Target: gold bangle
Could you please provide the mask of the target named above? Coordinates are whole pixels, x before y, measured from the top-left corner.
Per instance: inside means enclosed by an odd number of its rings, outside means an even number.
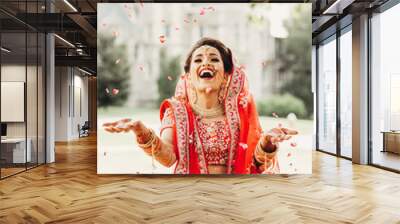
[[[151,135],[150,133],[151,137],[150,135],[150,141],[149,139],[146,143],[140,144],[142,143],[137,142],[138,146],[142,148],[142,149],[146,149],[153,145],[153,143],[155,139],[155,134],[153,130],[151,129],[150,128]]]

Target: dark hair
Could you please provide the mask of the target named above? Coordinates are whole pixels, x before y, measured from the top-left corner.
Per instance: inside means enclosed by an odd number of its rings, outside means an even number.
[[[191,61],[193,52],[200,47],[206,45],[216,48],[219,52],[222,58],[225,72],[229,74],[232,73],[233,69],[233,63],[231,50],[227,47],[220,41],[215,39],[205,37],[205,38],[200,39],[193,47],[187,57],[185,62],[184,69],[187,74],[190,70]]]

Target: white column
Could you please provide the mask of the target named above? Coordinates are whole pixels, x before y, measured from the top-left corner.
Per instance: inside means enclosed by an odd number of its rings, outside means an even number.
[[[352,96],[353,94],[352,104],[352,159],[354,163],[361,164],[368,164],[368,60],[368,42],[367,38],[368,32],[368,15],[361,15],[361,16],[353,20],[352,29],[352,71],[353,75],[352,80]]]
[[[46,37],[46,64],[47,62],[46,69],[46,163],[51,163],[55,161],[55,147],[54,143],[55,129],[55,50],[54,35],[50,33]]]

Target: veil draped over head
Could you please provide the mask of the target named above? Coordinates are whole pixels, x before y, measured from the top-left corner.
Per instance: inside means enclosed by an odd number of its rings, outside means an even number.
[[[233,71],[229,76],[227,84],[225,96],[223,101],[225,112],[229,127],[231,140],[229,150],[227,166],[227,174],[238,174],[261,173],[253,164],[253,154],[262,133],[255,102],[252,96],[249,92],[247,79],[244,71],[242,68],[234,66]],[[194,114],[190,106],[188,93],[189,87],[188,78],[188,74],[184,74],[180,78],[177,84],[174,97],[166,100],[161,104],[160,113],[161,121],[165,112],[169,107],[172,111],[174,121],[173,127],[173,143],[177,161],[175,169],[175,173],[180,174],[208,174],[207,162],[197,133],[194,126]],[[270,172],[279,172],[279,166],[276,158],[273,158]]]

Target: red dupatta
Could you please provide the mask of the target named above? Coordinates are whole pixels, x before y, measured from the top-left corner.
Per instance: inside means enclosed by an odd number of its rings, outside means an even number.
[[[253,164],[253,155],[262,132],[255,103],[253,98],[249,92],[247,80],[243,70],[235,67],[229,79],[225,100],[225,115],[228,121],[230,131],[231,143],[229,148],[229,152],[227,166],[227,174],[238,174],[261,173]],[[170,108],[173,112],[173,127],[174,138],[173,143],[177,161],[174,174],[208,174],[207,163],[205,159],[203,150],[198,138],[198,134],[194,126],[194,114],[189,103],[187,92],[188,85],[187,80],[187,75],[182,75],[176,87],[175,96],[166,100],[161,104],[160,111],[160,119],[162,120],[166,109]],[[276,156],[271,161],[272,166],[268,170],[275,172],[279,171],[279,167]]]

